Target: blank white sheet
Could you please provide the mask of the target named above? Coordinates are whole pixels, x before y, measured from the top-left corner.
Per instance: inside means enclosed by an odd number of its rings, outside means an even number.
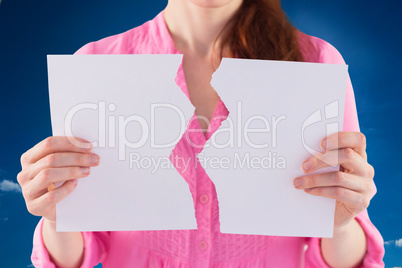
[[[49,89],[53,136],[72,134],[98,144],[91,150],[100,156],[100,165],[92,168],[89,176],[79,179],[76,189],[56,206],[57,224],[57,231],[102,231],[196,229],[196,224],[193,200],[187,184],[173,166],[167,166],[166,161],[175,145],[184,132],[189,118],[194,114],[194,108],[186,96],[174,82],[183,55],[50,55],[48,59]],[[155,129],[155,143],[163,144],[173,143],[170,147],[158,149],[151,146],[151,133],[141,133],[141,122],[151,124],[151,111],[150,104],[169,104],[177,108],[180,112],[168,107],[154,109]],[[151,159],[164,161],[164,167],[148,166]],[[141,142],[141,137],[147,139],[142,146],[134,146],[135,142]],[[119,133],[112,139],[113,133]],[[138,116],[143,119],[135,121]],[[145,159],[141,163],[138,158]]]
[[[225,233],[287,236],[332,237],[335,205],[334,200],[310,195],[293,187],[293,179],[304,174],[301,170],[301,164],[311,156],[320,151],[319,143],[325,136],[342,130],[347,76],[347,66],[326,64],[236,59],[224,58],[211,83],[230,112],[228,117],[211,137],[199,157],[200,161],[216,187],[219,205],[221,232]],[[243,134],[247,124],[247,128],[268,129],[264,132]],[[338,170],[339,166],[324,168],[314,173],[318,173]],[[266,145],[266,148],[257,148],[253,145]]]

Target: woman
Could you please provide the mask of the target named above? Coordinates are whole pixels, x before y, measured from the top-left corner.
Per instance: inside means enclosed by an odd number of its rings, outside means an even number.
[[[336,207],[334,237],[330,239],[221,234],[219,230],[218,205],[214,185],[204,172],[190,172],[186,177],[196,205],[197,230],[161,231],[60,233],[55,232],[55,204],[72,192],[79,178],[87,176],[91,167],[99,164],[99,157],[87,150],[72,146],[64,136],[47,138],[21,156],[22,170],[18,176],[18,180],[22,187],[28,210],[33,214],[43,217],[35,230],[32,260],[36,267],[92,267],[101,262],[107,267],[358,267],[383,267],[382,261],[384,250],[381,236],[369,220],[366,209],[375,190],[373,181],[374,169],[367,161],[365,137],[359,130],[353,92],[349,81],[346,96],[344,130],[322,140],[323,153],[307,159],[302,166],[307,175],[294,179],[294,186],[308,193],[338,200]],[[190,132],[191,138],[203,144],[219,126],[223,119],[211,120],[229,112],[210,85],[211,76],[217,68],[222,57],[232,57],[316,62],[344,64],[342,57],[333,47],[324,41],[298,32],[286,20],[278,0],[170,0],[165,10],[152,20],[132,30],[85,45],[75,54],[184,54],[183,63],[176,80],[196,108],[195,115],[208,120],[193,120],[189,128],[200,129],[204,132]],[[202,149],[193,147],[183,141],[175,148],[176,152],[185,156],[198,154]],[[313,175],[308,174],[323,167],[325,163],[340,164],[340,171]],[[56,181],[67,181],[61,187],[53,190],[47,188]]]

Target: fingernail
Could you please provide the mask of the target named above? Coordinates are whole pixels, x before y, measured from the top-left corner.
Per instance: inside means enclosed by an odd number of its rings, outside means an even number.
[[[324,138],[321,143],[320,146],[322,149],[328,149],[329,147],[329,142],[327,138]]]
[[[83,150],[88,150],[88,151],[92,149],[93,146],[92,143],[82,143],[81,146],[81,148],[85,149]]]
[[[91,163],[96,164],[99,162],[99,158],[96,154],[92,154],[91,153],[90,158]]]
[[[81,167],[81,170],[82,174],[88,174],[90,169],[88,168],[90,167]]]
[[[321,141],[320,146],[320,148],[323,149],[325,149],[326,138],[325,138]]]
[[[294,184],[297,188],[298,187],[302,186],[303,182],[302,178],[298,178],[294,180]]]
[[[312,191],[311,190],[311,188],[308,188],[303,190],[306,192]]]
[[[310,161],[307,161],[303,163],[302,168],[304,171],[305,172],[306,172],[311,169],[311,165]]]
[[[77,185],[78,181],[79,180],[75,179],[73,181],[72,179],[72,183],[75,187]]]

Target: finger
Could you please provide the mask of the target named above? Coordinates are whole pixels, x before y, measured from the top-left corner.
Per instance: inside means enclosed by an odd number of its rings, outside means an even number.
[[[343,149],[327,151],[323,153],[319,153],[315,155],[307,160],[302,164],[302,168],[306,173],[310,173],[322,168],[325,167],[340,165],[345,169],[345,172],[363,175],[366,176],[367,163],[364,159],[351,148],[343,148]]]
[[[34,163],[48,155],[52,153],[59,152],[88,152],[92,149],[92,144],[88,141],[83,139],[71,137],[59,136],[52,136],[54,137],[49,137],[35,145],[34,147],[30,149],[25,153],[21,157],[21,164],[23,165],[30,164]]]
[[[28,192],[24,194],[25,198],[31,200],[35,199],[44,194],[48,191],[48,187],[58,182],[62,182],[66,181],[80,178],[85,177],[89,175],[89,167],[63,167],[61,168],[48,168],[41,170],[37,176],[31,181],[31,184]]]
[[[366,148],[366,138],[364,134],[360,132],[338,132],[333,134],[332,134],[322,140],[321,147],[326,150],[334,150],[342,148],[351,148],[357,152],[363,159],[367,159]]]
[[[359,212],[367,208],[370,202],[370,199],[368,195],[364,194],[341,187],[334,186],[332,187],[321,187],[305,189],[305,192],[312,195],[325,197],[327,198],[334,199],[344,204],[352,210]]]
[[[78,166],[85,167],[98,166],[100,158],[97,154],[89,153],[70,153],[52,153],[41,159],[30,167],[29,171],[29,177],[32,179],[42,170],[46,168],[71,167]]]
[[[304,189],[320,187],[337,186],[345,188],[353,191],[362,192],[366,190],[369,187],[368,182],[361,177],[351,174],[339,171],[331,172],[317,174],[312,174],[304,176],[299,177],[294,180],[294,186],[298,189]]]
[[[50,192],[47,192],[39,197],[27,203],[27,208],[30,213],[34,215],[41,216],[45,216],[51,213],[51,209],[59,202],[72,192],[75,188],[78,182],[76,178],[75,180],[70,180],[65,182],[64,184]]]

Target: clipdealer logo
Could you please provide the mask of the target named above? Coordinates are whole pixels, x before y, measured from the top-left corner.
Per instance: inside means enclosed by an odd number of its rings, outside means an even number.
[[[198,129],[187,129],[189,122],[179,107],[169,103],[155,103],[150,105],[149,118],[135,114],[127,116],[115,114],[117,107],[114,103],[107,104],[104,100],[97,103],[82,103],[74,106],[70,109],[65,118],[65,134],[76,147],[80,144],[74,137],[72,129],[74,117],[84,110],[91,110],[98,114],[98,135],[97,140],[92,142],[93,148],[118,148],[118,161],[126,161],[127,155],[130,168],[135,169],[149,169],[153,174],[160,169],[172,169],[176,168],[182,173],[187,171],[190,165],[197,167],[199,163],[204,167],[212,169],[227,169],[231,168],[238,169],[283,169],[287,167],[286,158],[273,151],[269,151],[269,148],[275,149],[278,145],[278,136],[277,132],[282,122],[286,121],[287,115],[272,116],[268,117],[258,114],[245,118],[241,118],[242,110],[242,104],[238,100],[237,111],[238,118],[226,117],[225,120],[228,126],[220,126],[211,137],[206,144],[197,144],[190,139],[190,135],[182,135],[191,132],[202,131]],[[207,155],[202,152],[195,156],[168,155],[164,156],[142,155],[136,150],[145,146],[154,149],[172,149],[183,137],[190,146],[203,149],[211,146],[218,149],[247,147],[247,148],[267,150],[263,156],[255,156],[249,153],[236,153],[232,156],[219,156]],[[305,140],[305,130],[310,126],[323,120],[328,120],[339,116],[339,101],[334,101],[324,107],[324,117],[320,108],[304,119],[301,131],[301,141],[304,148],[312,155],[319,153],[308,145]],[[156,117],[157,113],[165,113],[169,110],[180,121],[178,134],[169,140],[162,143],[156,143]],[[136,124],[141,128],[141,132],[136,141],[132,141],[125,133],[130,124]],[[252,134],[268,134],[270,138],[263,143],[256,144],[251,138]],[[339,131],[339,123],[327,123],[327,135]],[[188,120],[203,120],[210,123],[205,117],[196,116]],[[263,127],[257,128],[251,127],[254,122],[258,122]],[[218,135],[226,139],[217,139]]]

